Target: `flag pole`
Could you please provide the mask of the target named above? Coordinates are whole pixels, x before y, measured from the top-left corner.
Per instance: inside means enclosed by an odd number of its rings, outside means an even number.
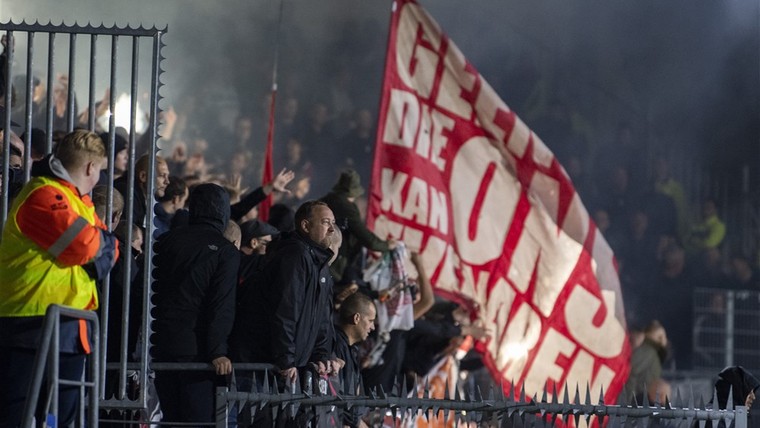
[[[273,145],[276,98],[278,87],[279,42],[282,22],[284,0],[279,0],[279,10],[277,26],[275,34],[275,43],[274,60],[272,74],[272,82],[270,102],[266,145],[262,178],[262,185],[269,183],[273,180],[274,176],[273,169]],[[259,219],[263,221],[267,221],[269,217],[269,213],[272,202],[272,197],[270,193],[259,205]]]

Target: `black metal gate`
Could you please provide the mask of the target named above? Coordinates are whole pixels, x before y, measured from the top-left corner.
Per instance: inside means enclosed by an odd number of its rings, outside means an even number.
[[[125,202],[123,221],[133,223],[135,163],[136,149],[139,144],[149,155],[147,193],[149,206],[153,206],[154,177],[160,114],[163,36],[167,29],[149,28],[38,24],[40,23],[0,23],[4,48],[0,79],[4,114],[0,115],[0,128],[15,132],[4,132],[2,140],[2,178],[0,196],[0,228],[4,227],[11,201],[10,184],[24,184],[30,178],[32,162],[32,138],[26,138],[21,148],[16,137],[25,134],[30,137],[33,127],[46,131],[45,152],[51,153],[56,132],[70,132],[77,127],[108,133],[106,144],[108,159],[107,213],[112,212],[116,129],[121,122],[128,132],[128,167],[125,173],[130,184],[128,194],[123,195]],[[153,221],[147,221],[145,234],[144,293],[133,297],[130,287],[124,287],[122,314],[109,314],[110,285],[108,280],[102,285],[100,301],[101,336],[100,387],[101,408],[141,409],[146,407],[149,363],[149,341],[142,340],[136,360],[140,389],[135,400],[127,397],[127,337],[129,325],[129,301],[140,298],[143,309],[150,306],[152,242]],[[118,372],[118,388],[113,396],[106,397],[104,389],[109,317],[120,317],[122,324],[122,335],[109,339],[120,341],[120,360],[108,362],[109,368]],[[149,310],[144,311],[139,335],[143,338],[150,337]],[[77,90],[81,87],[86,95],[86,108],[78,109]],[[128,262],[123,272],[126,285],[131,274]],[[99,98],[95,91],[107,87],[106,96]],[[125,245],[127,261],[132,255],[131,245]],[[145,116],[140,113],[138,102],[142,97]],[[132,241],[132,229],[127,227],[127,241]],[[39,65],[45,69],[36,72],[42,77],[35,77],[35,67]],[[138,122],[147,122],[146,129],[138,129]],[[110,215],[103,221],[112,229]],[[119,93],[126,102],[116,101]],[[106,112],[96,118],[97,111]],[[42,96],[41,84],[46,91]]]

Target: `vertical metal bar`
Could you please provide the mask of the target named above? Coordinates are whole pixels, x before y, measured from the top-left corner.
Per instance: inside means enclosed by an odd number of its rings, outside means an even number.
[[[228,407],[228,403],[226,395],[228,391],[228,387],[217,387],[215,395],[215,428],[228,428],[228,423],[227,425],[229,411]]]
[[[86,375],[87,371],[83,369],[79,381],[79,409],[78,416],[79,422],[78,427],[85,427],[86,403]]]
[[[25,132],[26,138],[23,164],[24,170],[24,182],[29,182],[31,170],[31,135],[32,125],[34,80],[33,75],[33,57],[34,31],[27,33],[27,52],[26,75],[26,95],[25,118]]]
[[[2,119],[3,123],[3,147],[2,172],[9,171],[10,151],[11,119],[12,83],[12,74],[11,76],[13,57],[13,31],[6,31],[7,36],[5,53],[6,57],[5,82],[4,104],[5,108],[5,113]],[[2,177],[2,189],[3,193],[2,197],[1,216],[1,226],[3,229],[8,215],[9,195],[9,174],[3,172]]]
[[[88,415],[89,426],[98,427],[99,409],[98,404],[101,396],[100,389],[100,383],[97,379],[101,372],[99,365],[100,361],[100,345],[99,341],[100,335],[100,331],[99,324],[96,317],[95,319],[89,322],[92,332],[91,336],[94,343],[92,344],[91,348],[93,351],[90,368],[90,375],[93,386],[92,385],[93,390],[90,395],[89,416]]]
[[[119,374],[120,386],[119,393],[126,395],[126,382],[128,343],[130,319],[130,312],[128,309],[131,305],[131,287],[125,286],[123,289],[123,294],[122,298],[124,310],[122,314],[122,333],[120,351],[120,359]],[[136,147],[136,130],[135,121],[137,108],[139,63],[139,45],[140,39],[137,35],[132,37],[132,59],[131,82],[131,109],[129,135],[129,147]],[[146,210],[146,217],[149,213]]]
[[[70,33],[69,58],[68,86],[67,103],[67,112],[66,116],[67,124],[67,132],[73,131],[77,112],[76,113],[75,92],[75,73],[76,69],[75,65],[76,59],[76,33]]]
[[[734,355],[735,313],[735,303],[736,293],[733,291],[728,291],[726,295],[726,321],[725,344],[725,365],[726,367],[734,365]]]
[[[34,369],[33,376],[27,391],[27,401],[25,405],[22,421],[22,426],[27,427],[32,426],[32,421],[38,402],[45,370],[45,363],[51,351],[51,344],[54,320],[58,315],[58,305],[52,305],[47,309],[39,347],[35,356]]]
[[[163,32],[158,31],[153,40],[151,80],[150,94],[151,98],[150,105],[150,124],[149,128],[150,150],[150,156],[147,192],[148,209],[146,211],[146,232],[145,239],[148,243],[145,252],[145,260],[143,276],[144,284],[143,302],[142,307],[144,308],[142,332],[143,339],[141,353],[141,397],[143,406],[147,406],[147,380],[148,345],[151,331],[150,320],[150,312],[153,281],[152,277],[153,239],[154,194],[155,180],[155,159],[157,148],[156,144],[158,120],[158,106],[161,51]]]
[[[53,95],[54,93],[55,78],[54,61],[55,41],[56,33],[49,33],[48,47],[47,78],[47,93],[46,136],[46,153],[52,153],[53,122],[53,111],[55,107]]]
[[[51,375],[47,382],[51,385],[52,391],[52,400],[51,405],[52,409],[51,413],[58,419],[59,409],[58,403],[59,401],[59,396],[60,356],[60,315],[56,312],[51,349],[51,357],[50,361],[51,369]]]
[[[95,92],[96,88],[95,84],[96,76],[97,43],[97,34],[91,35],[90,58],[89,88],[88,111],[88,128],[91,132],[95,130],[95,110],[96,112],[95,103]]]
[[[109,124],[108,141],[106,142],[107,152],[107,174],[109,184],[106,191],[106,211],[107,215],[105,221],[107,227],[110,231],[112,227],[111,215],[113,204],[113,182],[115,139],[114,115],[113,115],[115,103],[115,89],[117,82],[117,72],[118,64],[117,60],[118,52],[118,35],[113,35],[111,41],[111,58],[109,112]],[[101,361],[101,391],[105,395],[106,363],[108,340],[108,330],[110,315],[110,277],[106,277],[103,286],[103,296],[101,306],[102,327],[101,332],[101,342],[103,351],[100,357]],[[125,288],[130,282],[124,282]],[[127,248],[131,247],[127,244]]]

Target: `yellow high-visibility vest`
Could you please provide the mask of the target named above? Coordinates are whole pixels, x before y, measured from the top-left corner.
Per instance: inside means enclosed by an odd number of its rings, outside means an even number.
[[[84,221],[76,222],[65,231],[61,231],[61,243],[73,239],[85,224],[95,226],[97,217],[93,206],[89,206],[70,188],[52,178],[44,177],[35,177],[23,188],[12,205],[3,233],[3,238],[0,244],[0,317],[13,317],[42,316],[50,304],[66,305],[78,309],[95,310],[98,306],[96,282],[80,265],[66,266],[56,261],[56,253],[60,254],[65,248],[51,249],[44,249],[21,232],[19,225],[18,213],[28,197],[36,190],[44,186],[51,186],[60,191],[68,201],[68,209],[79,215]]]

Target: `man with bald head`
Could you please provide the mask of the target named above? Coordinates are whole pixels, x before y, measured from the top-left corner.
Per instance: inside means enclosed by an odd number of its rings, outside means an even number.
[[[257,276],[244,302],[239,302],[238,307],[244,307],[245,311],[239,311],[232,337],[233,356],[236,361],[267,362],[277,365],[284,379],[291,382],[297,380],[298,370],[313,363],[321,373],[330,372],[333,334],[332,321],[332,281],[329,270],[329,261],[334,254],[329,248],[336,229],[334,215],[325,202],[309,201],[301,205],[295,215],[295,231],[283,234],[282,238],[268,245],[261,274]]]

